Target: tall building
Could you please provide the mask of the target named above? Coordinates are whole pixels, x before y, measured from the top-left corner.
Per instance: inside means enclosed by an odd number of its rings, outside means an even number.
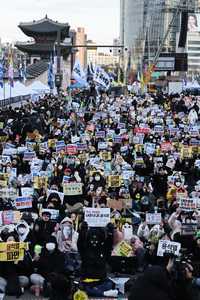
[[[92,63],[93,65],[97,65],[97,50],[96,43],[91,40],[88,40],[87,43],[89,45],[93,45],[89,48],[87,48],[87,62],[88,64]]]
[[[136,68],[137,65],[141,58],[144,41],[145,34],[144,20],[145,22],[145,6],[146,0],[121,0],[120,3],[120,43],[124,46],[124,50],[121,56],[121,62],[122,60],[125,70],[131,59],[131,64],[132,68]]]
[[[121,49],[122,48],[118,48],[116,47],[120,45],[120,39],[119,38],[115,38],[113,41],[113,46],[114,46],[112,51],[113,55],[113,56],[118,57],[120,55]]]
[[[78,47],[80,48],[77,48],[76,58],[80,61],[80,63],[84,69],[87,65],[87,52],[86,48],[82,47]],[[76,45],[86,45],[87,43],[87,36],[83,27],[79,27],[78,29],[77,27],[76,38]]]
[[[189,15],[188,24],[188,31],[187,42],[188,62],[188,74],[191,75],[200,74],[200,14],[192,14],[194,15]]]

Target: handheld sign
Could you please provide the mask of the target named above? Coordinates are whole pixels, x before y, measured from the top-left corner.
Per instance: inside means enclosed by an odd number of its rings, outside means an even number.
[[[84,219],[88,224],[88,226],[93,227],[105,227],[110,221],[110,208],[86,208],[84,212]]]
[[[159,243],[158,247],[157,256],[162,257],[163,257],[165,253],[175,254],[173,255],[178,256],[181,248],[181,244],[176,242],[174,242],[167,240],[160,240]]]
[[[146,216],[146,220],[147,224],[153,225],[158,224],[162,223],[161,222],[161,213],[147,213]]]

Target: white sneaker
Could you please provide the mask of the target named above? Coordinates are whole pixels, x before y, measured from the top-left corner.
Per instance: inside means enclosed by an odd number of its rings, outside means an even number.
[[[104,294],[104,296],[109,297],[117,297],[118,295],[118,290],[114,289],[116,290],[111,290],[113,289],[106,291],[102,294]]]

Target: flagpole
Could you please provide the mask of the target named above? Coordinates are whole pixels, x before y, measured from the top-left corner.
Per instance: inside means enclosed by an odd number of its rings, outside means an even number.
[[[3,80],[3,88],[4,100],[4,104],[5,102],[5,80]]]
[[[11,103],[11,91],[12,93],[11,88],[12,88],[10,83],[10,105]]]

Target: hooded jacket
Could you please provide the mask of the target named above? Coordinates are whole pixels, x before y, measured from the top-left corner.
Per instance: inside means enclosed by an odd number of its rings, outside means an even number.
[[[78,234],[73,228],[71,219],[67,217],[66,217],[61,221],[60,226],[60,230],[52,235],[55,236],[58,244],[58,249],[62,252],[76,252],[78,251],[77,246]],[[67,237],[65,236],[64,232],[64,228],[66,223],[67,223],[72,227],[71,236]]]

